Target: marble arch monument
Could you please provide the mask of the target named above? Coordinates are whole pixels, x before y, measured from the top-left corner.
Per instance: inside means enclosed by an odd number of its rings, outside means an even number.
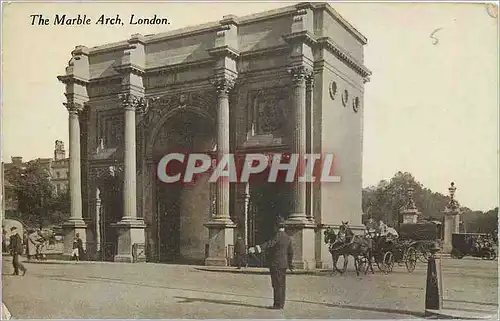
[[[326,3],[301,3],[293,6],[243,17],[225,16],[220,21],[165,33],[145,36],[136,33],[130,39],[91,48],[79,45],[72,51],[65,75],[57,77],[66,87],[67,109],[69,113],[71,218],[64,224],[66,235],[65,253],[69,255],[74,234],[79,233],[86,245],[88,256],[121,262],[188,260],[203,262],[208,265],[227,265],[227,251],[238,233],[245,236],[248,246],[270,237],[272,222],[278,214],[287,218],[287,230],[294,240],[296,266],[311,269],[331,265],[331,259],[323,240],[323,229],[348,221],[355,228],[361,226],[362,152],[364,85],[371,73],[363,64],[363,48],[368,40]],[[194,151],[213,151],[217,154],[258,152],[335,153],[335,173],[342,179],[334,183],[254,185],[231,183],[210,184],[203,178],[188,186],[168,186],[158,182],[155,167],[160,157],[169,151],[180,149]]]

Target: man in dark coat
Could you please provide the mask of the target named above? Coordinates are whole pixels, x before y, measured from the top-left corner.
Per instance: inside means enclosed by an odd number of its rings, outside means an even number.
[[[265,250],[268,250],[268,259],[273,291],[274,303],[271,309],[283,309],[285,304],[286,282],[286,271],[288,267],[293,272],[292,258],[293,260],[293,251],[291,239],[285,231],[285,221],[279,216],[277,226],[278,230],[275,236],[270,240],[263,244],[252,247],[249,250],[250,253],[259,253]]]
[[[79,233],[76,233],[76,234],[73,240],[73,251],[71,257],[73,259],[77,261],[79,261],[83,259],[84,254],[83,243],[81,239],[80,238]]]
[[[13,275],[19,275],[19,271],[20,269],[23,273],[22,275],[24,276],[27,270],[24,266],[19,260],[20,256],[23,252],[23,241],[18,232],[16,227],[12,227],[11,230],[13,234],[10,237],[10,251],[13,258],[13,263],[14,271]]]
[[[234,249],[235,254],[236,264],[238,269],[241,269],[241,266],[246,266],[245,258],[246,252],[245,243],[241,235],[240,234],[237,238]]]

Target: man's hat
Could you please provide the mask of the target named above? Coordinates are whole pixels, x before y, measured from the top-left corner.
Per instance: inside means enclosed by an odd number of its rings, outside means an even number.
[[[277,218],[277,224],[278,228],[284,228],[285,226],[285,221],[283,217],[279,216]]]

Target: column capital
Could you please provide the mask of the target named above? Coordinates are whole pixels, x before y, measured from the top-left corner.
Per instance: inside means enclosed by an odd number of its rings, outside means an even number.
[[[131,93],[123,93],[118,95],[125,110],[136,111],[136,110],[140,111],[144,109],[146,105],[146,101],[145,98]]]
[[[67,109],[70,114],[77,114],[84,110],[84,105],[85,104],[72,101],[69,101],[63,104]]]
[[[312,78],[313,72],[312,68],[311,68],[304,66],[296,66],[288,68],[288,71],[292,78],[293,83],[296,84],[300,84],[305,82]]]
[[[314,72],[310,71],[312,72],[310,74],[306,76],[306,85],[309,90],[311,90],[314,86]]]
[[[235,77],[214,77],[214,78],[210,80],[211,84],[216,88],[217,94],[222,95],[227,95],[231,92],[235,85]]]

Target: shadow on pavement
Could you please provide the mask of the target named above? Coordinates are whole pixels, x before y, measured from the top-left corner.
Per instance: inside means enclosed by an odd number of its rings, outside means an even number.
[[[324,303],[307,301],[293,300],[287,300],[294,302],[310,304],[316,304],[323,305],[328,307],[346,309],[364,311],[376,312],[392,314],[408,315],[420,318],[424,318],[424,313],[402,310],[391,309],[385,308],[367,307],[351,305],[339,303]],[[241,302],[242,301],[234,301],[210,299],[197,298],[181,297],[176,296],[175,298],[183,300],[178,303],[184,303],[201,302],[218,304],[231,305],[241,306],[246,307],[268,309],[268,306],[255,305]]]
[[[272,300],[272,298],[266,297],[223,292],[202,290],[198,289],[182,288],[148,284],[99,277],[83,278],[70,278],[55,276],[50,277],[51,280],[81,283],[92,282],[92,281],[121,284],[144,287],[154,288],[195,292],[240,297],[263,299],[268,299]],[[392,314],[406,315],[420,318],[424,318],[424,313],[422,312],[384,308],[351,305],[342,303],[331,303],[289,299],[288,302],[292,302],[308,304],[321,305],[328,307],[365,311],[369,311]],[[177,298],[187,300],[180,303],[186,303],[198,301],[203,302],[220,304],[244,306],[258,308],[267,308],[267,306],[253,305],[237,301],[233,301],[210,299],[205,299],[181,297],[175,297]]]
[[[179,303],[184,303],[201,302],[218,304],[231,305],[247,307],[256,308],[268,309],[268,306],[256,305],[240,302],[242,301],[233,301],[223,300],[209,299],[195,298],[181,297],[175,296],[174,298],[180,299],[184,301],[179,301]]]
[[[361,306],[352,305],[340,303],[323,303],[323,305],[330,307],[347,309],[363,311],[377,312],[391,314],[396,314],[412,316],[420,318],[424,318],[425,314],[422,312],[411,311],[386,308],[381,308]]]

